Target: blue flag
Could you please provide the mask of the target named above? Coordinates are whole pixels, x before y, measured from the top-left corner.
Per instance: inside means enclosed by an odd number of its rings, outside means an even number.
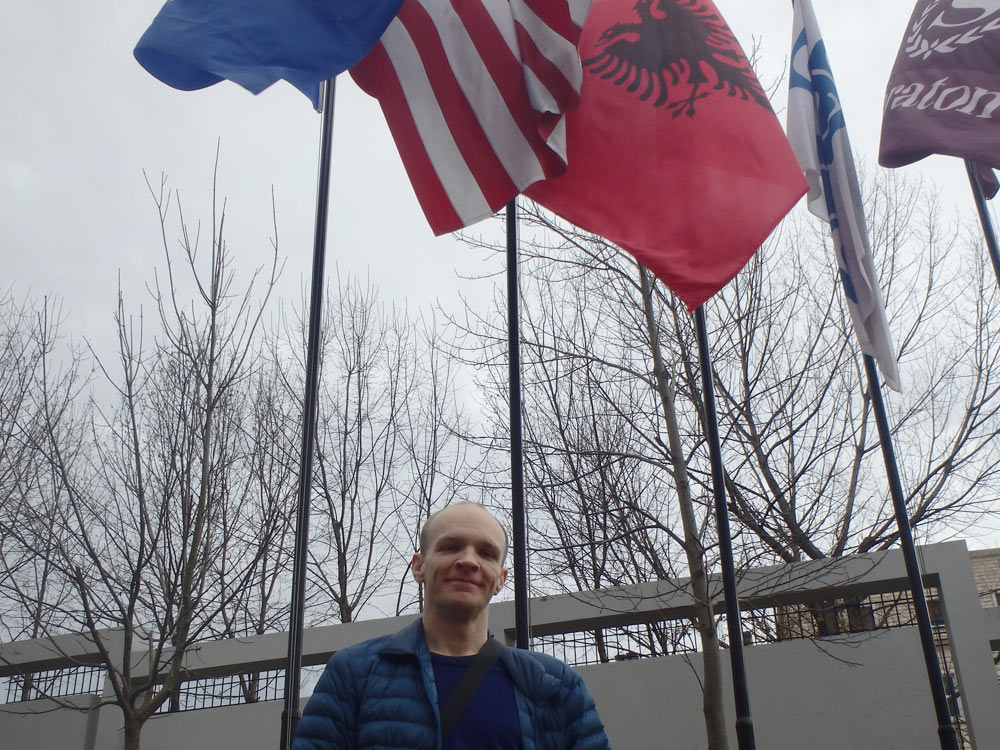
[[[317,103],[319,84],[360,61],[376,43],[401,6],[403,0],[168,0],[133,50],[137,60],[152,76],[181,91],[200,89],[228,79],[256,94],[283,78]]]

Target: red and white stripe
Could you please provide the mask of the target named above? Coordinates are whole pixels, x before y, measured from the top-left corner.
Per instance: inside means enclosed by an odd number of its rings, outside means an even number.
[[[437,234],[453,231],[489,216],[532,183],[559,175],[566,168],[564,113],[577,105],[582,75],[576,43],[591,0],[407,0],[372,52],[350,71],[363,90],[379,99],[412,184],[433,231]]]

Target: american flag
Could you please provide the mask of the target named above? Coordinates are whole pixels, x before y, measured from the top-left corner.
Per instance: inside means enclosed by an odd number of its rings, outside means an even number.
[[[565,112],[576,106],[583,76],[576,44],[591,0],[407,0],[374,49],[350,72],[361,88],[379,100],[417,196],[434,233],[440,234],[462,228],[489,216],[531,184],[561,174],[566,167]]]

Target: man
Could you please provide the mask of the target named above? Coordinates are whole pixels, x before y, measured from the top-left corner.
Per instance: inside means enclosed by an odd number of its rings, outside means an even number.
[[[420,532],[420,551],[410,560],[413,577],[425,587],[423,617],[394,635],[370,640],[339,651],[330,659],[298,725],[293,750],[373,750],[392,747],[419,750],[607,750],[609,745],[591,696],[579,676],[563,663],[543,654],[511,648],[503,649],[459,715],[446,739],[442,743],[441,710],[455,686],[488,639],[488,604],[503,586],[509,571],[503,566],[508,546],[505,531],[487,510],[474,503],[458,503],[430,516]]]

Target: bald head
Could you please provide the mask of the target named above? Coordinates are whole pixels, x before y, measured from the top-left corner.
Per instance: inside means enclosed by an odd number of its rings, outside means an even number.
[[[503,558],[505,558],[509,545],[509,540],[506,530],[486,508],[479,504],[469,501],[463,501],[448,506],[430,515],[420,531],[420,553],[425,556],[433,545],[433,540],[447,528],[449,515],[454,515],[469,513],[481,513],[492,521],[503,535]]]

